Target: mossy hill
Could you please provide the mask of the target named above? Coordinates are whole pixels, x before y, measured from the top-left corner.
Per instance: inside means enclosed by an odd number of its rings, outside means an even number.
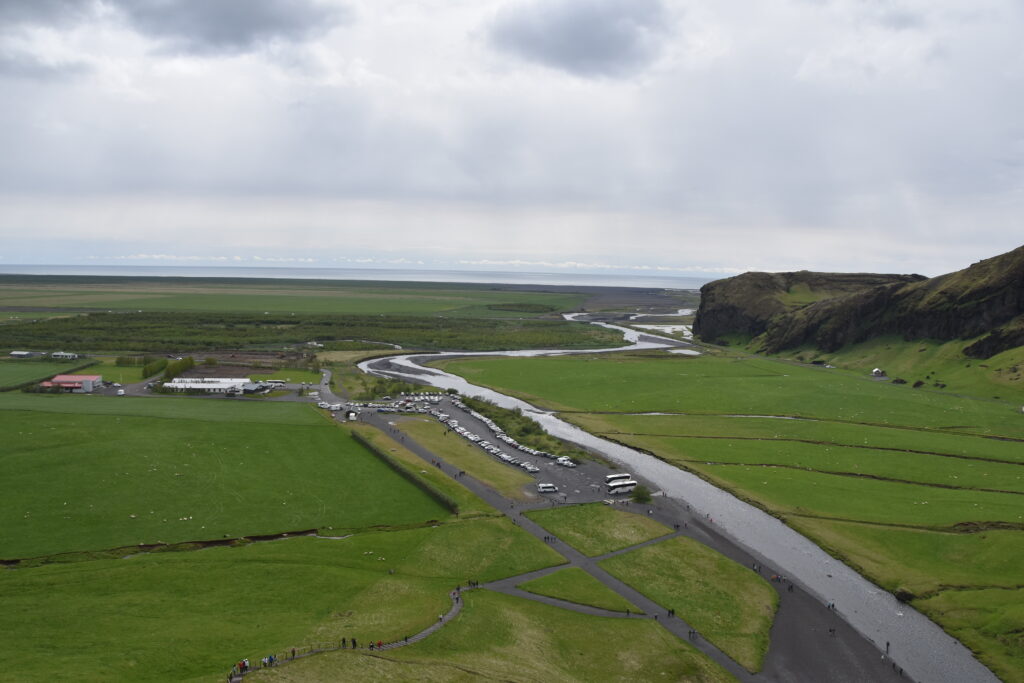
[[[839,274],[802,272],[792,273],[749,273],[704,285],[694,327],[695,334],[707,341],[751,341],[753,348],[772,353],[811,347],[828,352],[884,336],[897,336],[907,340],[970,340],[962,352],[970,358],[986,358],[1024,344],[1024,245],[1008,253],[975,263],[966,269],[929,279],[916,275]]]

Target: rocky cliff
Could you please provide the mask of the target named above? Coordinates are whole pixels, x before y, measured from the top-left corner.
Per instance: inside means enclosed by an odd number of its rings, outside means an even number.
[[[732,334],[755,335],[762,349],[772,353],[809,345],[828,352],[881,335],[899,334],[905,338],[947,340],[980,338],[965,349],[965,353],[982,359],[1024,343],[1024,245],[1008,253],[982,261],[963,270],[929,279],[919,276],[865,275],[843,276],[809,273],[772,274],[752,273],[708,284],[693,328],[700,337],[711,340]],[[809,280],[823,295],[805,304],[792,296],[794,283]],[[831,281],[844,283],[845,291],[828,288]]]
[[[749,272],[738,276],[712,282],[701,288],[701,299],[694,323],[694,333],[705,340],[713,341],[725,336],[737,335],[755,337],[765,332],[772,320],[813,303],[890,284],[904,284],[926,279],[918,275],[901,275],[830,273],[801,271],[790,273]]]

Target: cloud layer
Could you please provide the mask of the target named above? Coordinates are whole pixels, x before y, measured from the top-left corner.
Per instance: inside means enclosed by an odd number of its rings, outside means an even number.
[[[702,271],[805,268],[938,274],[1019,245],[1024,205],[1024,67],[1018,52],[1024,33],[1024,7],[1013,0],[930,0],[698,3],[675,0],[483,0],[471,3],[388,0],[6,0],[0,7],[0,263],[70,261],[87,255],[281,258],[378,262],[400,259],[432,265],[567,264]]]

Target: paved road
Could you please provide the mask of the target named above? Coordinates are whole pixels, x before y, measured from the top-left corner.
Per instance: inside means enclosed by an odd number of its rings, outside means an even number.
[[[780,604],[771,633],[771,642],[762,673],[750,674],[701,636],[690,642],[742,681],[862,683],[866,681],[897,681],[904,680],[883,653],[814,597],[798,590],[789,593],[787,584],[772,582],[780,597]],[[684,503],[657,496],[652,504],[641,508],[650,511],[650,516],[671,528],[681,525],[676,535],[684,535],[699,541],[745,566],[752,566],[755,559],[718,532],[711,521],[699,518],[687,510]],[[523,529],[542,540],[552,534],[522,515],[522,511],[550,506],[552,501],[541,500],[524,505],[508,499],[469,475],[459,476],[459,469],[445,462],[443,455],[428,450],[408,435],[402,434],[404,446],[428,463],[439,461],[440,469],[510,518]],[[668,618],[666,609],[610,575],[597,565],[601,558],[588,558],[557,538],[551,546],[564,556],[568,564],[583,569],[614,591],[643,610],[647,616],[629,618],[657,618],[660,624],[681,638],[688,639],[692,627],[679,616]],[[596,492],[586,483],[613,471],[592,463],[576,469],[558,468],[562,477],[578,477],[581,481],[566,498],[569,503],[584,502],[601,497],[600,488]],[[603,611],[557,601],[516,590],[514,586],[557,568],[487,584],[490,588],[592,614],[608,615]],[[364,413],[359,419],[399,437],[401,419],[394,414]],[[472,424],[472,417],[449,404],[442,408],[444,412],[455,415],[461,424]],[[776,573],[764,566],[760,572],[766,576]],[[469,428],[480,436],[488,433]],[[481,450],[481,457],[489,457]]]

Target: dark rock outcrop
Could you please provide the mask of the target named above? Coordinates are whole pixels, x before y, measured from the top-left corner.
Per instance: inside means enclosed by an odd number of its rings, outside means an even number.
[[[790,273],[773,273],[751,272],[709,283],[701,288],[701,299],[694,323],[694,333],[705,340],[714,341],[723,336],[736,334],[754,337],[766,332],[772,320],[815,301],[895,283],[902,284],[924,280],[924,276],[857,273],[825,273],[801,271]]]
[[[879,336],[896,334],[908,339],[933,339],[946,341],[984,336],[964,350],[967,355],[982,359],[1024,343],[1024,246],[1010,252],[977,263],[964,270],[929,279],[918,276],[865,275],[839,276],[811,273],[771,274],[751,273],[705,285],[708,301],[703,300],[694,325],[695,333],[708,340],[731,334],[758,336],[762,349],[770,353],[811,345],[828,352]],[[801,285],[804,298],[814,298],[816,292],[823,295],[809,303],[792,302],[793,283]]]

